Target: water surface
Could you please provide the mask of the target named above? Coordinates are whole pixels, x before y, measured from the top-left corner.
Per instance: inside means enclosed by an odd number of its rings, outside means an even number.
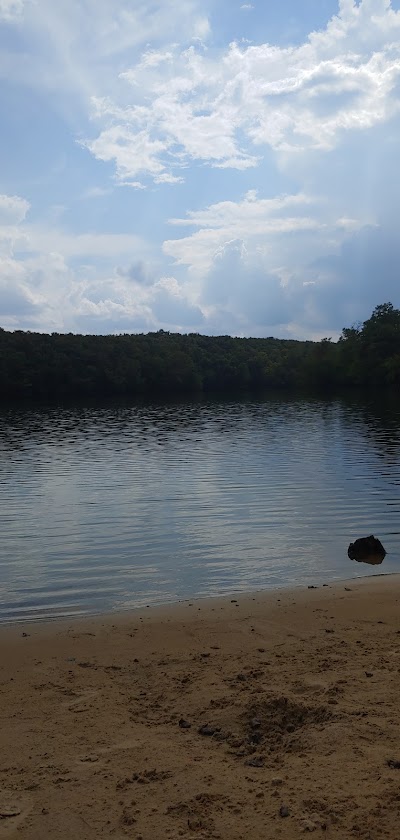
[[[372,572],[370,567],[350,562],[346,546],[356,538],[375,532],[389,553],[378,573],[400,571],[400,403],[392,400],[280,398],[133,405],[4,407],[0,413],[0,621],[115,610],[188,598],[262,589],[284,585],[313,584]]]

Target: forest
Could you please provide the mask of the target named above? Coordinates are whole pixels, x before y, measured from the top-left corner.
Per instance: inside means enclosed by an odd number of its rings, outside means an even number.
[[[161,395],[282,389],[355,387],[394,388],[400,384],[400,311],[389,302],[376,306],[369,320],[344,329],[337,343],[327,337],[319,342],[287,340],[272,338],[240,338],[171,333],[160,330],[156,333],[108,335],[45,334],[27,331],[8,331],[0,328],[0,390],[3,398],[33,398],[46,399],[76,397],[134,397],[144,395]]]

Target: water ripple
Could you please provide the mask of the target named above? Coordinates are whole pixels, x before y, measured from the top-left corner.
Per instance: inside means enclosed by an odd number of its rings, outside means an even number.
[[[275,399],[241,401],[210,401],[162,405],[79,407],[3,408],[0,417],[0,621],[81,614],[177,600],[181,598],[319,581],[370,573],[371,569],[350,563],[345,550],[352,539],[373,532],[380,537],[388,552],[383,571],[399,571],[400,453],[400,404],[394,401]]]

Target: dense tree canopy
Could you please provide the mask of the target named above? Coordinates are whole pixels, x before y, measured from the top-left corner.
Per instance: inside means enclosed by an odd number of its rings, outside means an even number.
[[[394,308],[391,302],[376,306],[370,318],[361,325],[348,329],[344,329],[339,344],[342,372],[342,377],[355,384],[378,385],[393,385],[400,384],[400,310]]]
[[[0,329],[0,386],[3,397],[33,397],[46,398],[76,396],[133,396],[147,394],[189,393],[198,391],[211,392],[273,388],[320,387],[330,388],[342,385],[371,386],[395,386],[400,384],[400,312],[388,302],[376,307],[370,318],[362,324],[344,329],[339,341],[306,342],[274,339],[233,338],[228,336],[210,337],[195,334],[183,335],[161,331],[147,334],[111,336],[89,336],[53,333],[52,335],[20,331],[10,332]]]

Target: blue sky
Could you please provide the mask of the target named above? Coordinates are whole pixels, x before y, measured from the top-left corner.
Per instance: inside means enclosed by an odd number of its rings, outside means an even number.
[[[400,172],[398,164],[400,117],[400,0],[267,0],[244,3],[227,0],[47,0],[0,0],[0,325],[9,329],[96,333],[143,332],[154,330],[303,338],[338,337],[342,327],[368,317],[374,306],[389,299],[399,307],[400,239],[398,235]]]

